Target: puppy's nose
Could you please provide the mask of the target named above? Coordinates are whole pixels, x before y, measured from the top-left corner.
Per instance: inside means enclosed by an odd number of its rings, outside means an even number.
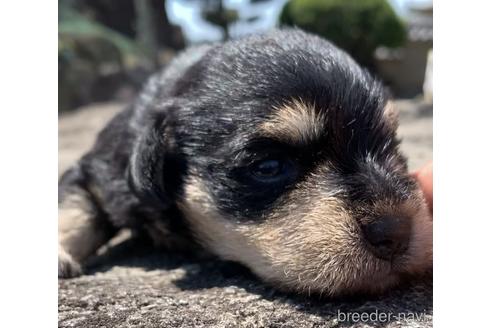
[[[369,248],[376,257],[386,260],[391,260],[396,255],[404,253],[408,246],[411,229],[411,224],[409,218],[385,216],[378,219],[368,224],[362,226],[363,234],[369,245]]]

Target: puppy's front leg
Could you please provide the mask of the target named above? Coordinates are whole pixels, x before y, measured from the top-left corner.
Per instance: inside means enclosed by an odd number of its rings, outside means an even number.
[[[77,175],[77,168],[73,168],[65,174],[60,183],[60,196],[58,214],[59,215],[58,222],[58,276],[62,278],[74,277],[80,275],[82,272],[81,264],[91,255],[95,253],[97,249],[109,240],[114,234],[114,229],[112,229],[101,211],[97,207],[90,193],[77,183],[77,179],[72,178]]]

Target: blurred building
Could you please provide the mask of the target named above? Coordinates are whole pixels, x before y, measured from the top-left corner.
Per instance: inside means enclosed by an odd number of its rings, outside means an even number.
[[[395,50],[382,47],[378,49],[375,54],[377,71],[383,80],[389,85],[396,96],[403,97],[413,97],[417,95],[422,94],[424,82],[426,78],[426,70],[428,63],[429,54],[433,46],[433,9],[432,4],[424,6],[410,7],[405,19],[407,24],[407,41],[404,47]],[[427,78],[432,80],[430,71]]]
[[[245,35],[266,31],[276,26],[278,22],[278,18],[283,7],[288,0],[223,0],[224,9],[230,10],[234,10],[238,16],[236,21],[230,25],[230,38],[236,38]],[[170,23],[181,26],[186,41],[189,44],[223,40],[224,34],[221,28],[207,21],[202,14],[207,3],[207,0],[166,0],[166,10]]]

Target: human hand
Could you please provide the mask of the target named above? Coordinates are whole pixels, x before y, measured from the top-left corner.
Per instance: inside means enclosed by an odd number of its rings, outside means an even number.
[[[430,213],[433,214],[433,165],[432,161],[431,161],[412,174],[417,180],[424,194],[425,199],[429,207]]]

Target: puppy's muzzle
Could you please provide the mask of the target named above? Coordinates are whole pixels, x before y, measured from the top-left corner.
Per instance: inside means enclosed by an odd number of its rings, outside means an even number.
[[[384,260],[391,260],[396,256],[403,254],[407,250],[410,238],[411,228],[411,221],[407,218],[403,217],[383,216],[370,223],[362,225],[362,229],[363,235],[367,243],[369,250],[377,257]]]

